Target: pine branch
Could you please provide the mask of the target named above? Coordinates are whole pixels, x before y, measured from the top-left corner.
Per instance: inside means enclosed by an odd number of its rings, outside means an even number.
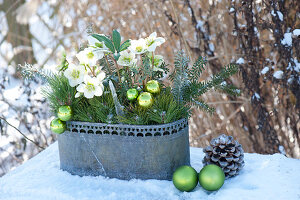
[[[63,105],[69,105],[73,107],[78,103],[79,99],[75,99],[76,88],[69,85],[69,82],[67,78],[62,74],[52,74],[52,75],[48,77],[47,84],[47,85],[42,88],[42,94],[48,101],[52,112],[56,114],[57,112],[59,107]]]

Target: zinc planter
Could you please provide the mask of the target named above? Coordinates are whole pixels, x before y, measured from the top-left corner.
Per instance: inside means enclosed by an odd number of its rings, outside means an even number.
[[[58,135],[58,139],[60,160],[60,168],[72,174],[82,176],[103,176],[127,180],[134,179],[148,179],[171,180],[174,171],[181,165],[190,165],[189,136],[188,119],[182,119],[172,123],[160,125],[135,125],[77,122],[73,121],[67,122],[67,129],[63,134]]]

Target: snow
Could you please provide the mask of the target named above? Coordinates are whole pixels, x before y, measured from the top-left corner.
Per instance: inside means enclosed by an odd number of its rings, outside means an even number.
[[[203,32],[205,32],[204,23],[203,21],[199,20],[197,22],[196,28],[202,31]]]
[[[210,51],[214,52],[213,51],[215,50],[215,48],[213,43],[209,43],[209,47]]]
[[[277,79],[282,79],[284,73],[282,73],[284,72],[280,70],[275,72],[274,71],[273,77]]]
[[[51,200],[55,199],[66,200],[92,200],[96,199],[107,200],[191,200],[206,199],[210,200],[217,199],[227,200],[237,199],[250,200],[254,199],[275,200],[294,200],[300,198],[300,160],[288,158],[281,154],[267,155],[251,154],[245,153],[245,166],[240,175],[227,180],[221,189],[215,192],[208,192],[204,190],[198,185],[195,190],[189,193],[178,191],[173,185],[171,181],[146,180],[148,181],[136,180],[126,181],[101,177],[85,177],[73,176],[66,172],[59,169],[58,145],[55,143],[44,151],[24,164],[0,178],[0,200],[41,200]],[[202,159],[204,155],[201,148],[191,148],[191,165],[199,172],[202,167]]]
[[[295,62],[294,70],[299,73],[300,71],[300,61],[297,60],[297,58],[294,58],[294,64]]]
[[[264,67],[261,72],[262,75],[263,73],[263,75],[267,73],[269,71],[269,67]]]
[[[238,64],[244,64],[244,59],[243,58],[239,58],[236,62]]]
[[[283,14],[279,11],[277,11],[278,16],[281,21],[283,21]]]
[[[285,32],[284,37],[281,41],[281,44],[289,46],[292,46],[292,33],[286,33]]]
[[[253,96],[252,97],[253,101],[254,99],[259,100],[260,99],[260,95],[259,94],[255,92]]]
[[[293,35],[298,36],[300,35],[300,29],[296,29],[293,31]]]
[[[283,21],[283,15],[280,11],[276,11],[278,16],[281,21]],[[271,12],[271,16],[272,14],[275,18],[276,16],[276,15],[273,9]]]

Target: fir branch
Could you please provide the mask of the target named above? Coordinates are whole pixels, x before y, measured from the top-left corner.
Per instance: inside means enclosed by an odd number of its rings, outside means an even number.
[[[188,64],[190,60],[189,59],[183,52],[184,51],[181,51],[176,55],[174,63],[175,69],[173,73],[169,77],[172,82],[173,80],[173,85],[172,92],[177,102],[181,103],[183,100],[183,88],[187,86],[189,84],[188,73]]]
[[[46,83],[48,80],[48,78],[53,74],[49,71],[38,69],[32,66],[31,64],[25,63],[23,67],[20,63],[18,66],[18,69],[21,73],[22,77],[26,80],[36,80],[38,79],[42,81],[42,83]]]
[[[193,67],[189,70],[188,75],[190,80],[193,81],[197,81],[200,77],[202,73],[205,69],[204,67],[207,62],[207,61],[204,57],[204,59],[200,56],[197,60],[193,65]]]
[[[223,82],[221,84],[215,87],[216,90],[220,92],[222,92],[228,94],[232,96],[240,96],[241,94],[241,90],[235,86],[233,85],[222,84]]]
[[[192,99],[191,104],[192,102],[192,105],[198,108],[207,112],[211,113],[211,114],[215,112],[215,108],[211,107],[202,100],[198,100]]]

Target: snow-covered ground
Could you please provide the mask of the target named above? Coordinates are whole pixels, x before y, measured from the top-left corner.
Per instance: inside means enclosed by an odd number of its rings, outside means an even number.
[[[262,199],[267,200],[295,200],[300,199],[300,160],[287,158],[280,154],[271,155],[245,154],[245,166],[240,175],[225,181],[225,183],[219,191],[213,192],[208,192],[204,190],[198,185],[193,192],[187,193],[183,193],[177,190],[170,181],[146,180],[148,181],[137,180],[125,181],[100,177],[85,177],[73,176],[66,172],[59,169],[58,145],[55,143],[44,151],[24,164],[0,178],[0,200],[53,200],[57,199],[62,200],[83,200],[87,199],[91,200],[95,199],[108,200],[160,200],[217,199],[231,200],[233,199],[244,200],[253,199],[258,200]],[[201,148],[191,148],[191,164],[198,172],[202,167],[202,159],[204,155]]]

